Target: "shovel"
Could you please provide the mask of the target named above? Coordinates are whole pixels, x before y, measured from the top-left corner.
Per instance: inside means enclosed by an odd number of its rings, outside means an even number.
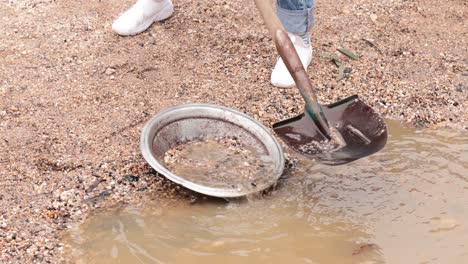
[[[319,104],[313,87],[294,47],[287,34],[282,27],[268,0],[255,0],[257,6],[260,11],[269,30],[272,35],[277,49],[295,82],[305,102],[305,112],[297,116],[274,124],[273,129],[282,140],[294,150],[305,156],[330,165],[338,165],[347,163],[372,154],[383,148],[387,140],[387,130],[384,121],[372,108],[367,105],[356,95],[351,96],[333,104],[325,105]]]

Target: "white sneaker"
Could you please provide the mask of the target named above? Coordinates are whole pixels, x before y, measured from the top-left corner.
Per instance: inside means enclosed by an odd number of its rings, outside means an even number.
[[[271,81],[272,85],[282,88],[287,88],[294,87],[295,83],[286,66],[281,57],[279,57],[271,75]],[[311,45],[305,45],[300,37],[296,35],[288,33],[289,36],[298,54],[303,66],[307,71],[307,68],[311,62],[312,58],[312,49]]]
[[[135,4],[122,14],[120,16],[112,25],[112,30],[116,33],[120,35],[135,35],[140,33],[144,31],[154,22],[163,20],[171,16],[173,12],[173,5],[171,0],[138,0]]]

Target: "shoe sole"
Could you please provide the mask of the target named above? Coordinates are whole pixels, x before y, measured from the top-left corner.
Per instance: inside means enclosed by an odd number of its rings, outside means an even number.
[[[154,15],[151,19],[148,19],[146,23],[141,24],[135,31],[123,33],[124,32],[115,32],[118,34],[124,36],[133,36],[141,33],[146,30],[150,27],[152,23],[164,20],[168,18],[172,15],[174,10],[173,7],[172,3],[169,3],[162,7],[160,11]]]
[[[271,83],[273,86],[279,89],[289,89],[295,87],[295,83],[294,83],[291,85],[287,85],[277,84]]]

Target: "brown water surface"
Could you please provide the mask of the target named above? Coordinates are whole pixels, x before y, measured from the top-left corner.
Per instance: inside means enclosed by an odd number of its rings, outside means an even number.
[[[208,187],[224,189],[235,189],[240,192],[254,192],[257,190],[256,186],[266,186],[262,190],[268,187],[272,184],[272,178],[264,175],[272,175],[275,170],[275,165],[271,157],[262,154],[252,147],[242,145],[240,140],[236,138],[221,138],[213,139],[209,139],[199,140],[186,143],[169,150],[165,153],[164,162],[167,168],[172,172],[188,181]]]
[[[67,243],[71,245],[73,257],[80,263],[314,263],[468,263],[468,134],[449,130],[418,130],[403,128],[395,122],[389,122],[389,141],[384,150],[370,157],[345,165],[332,167],[301,159],[297,168],[280,181],[277,188],[264,198],[230,202],[210,201],[193,205],[165,205],[157,203],[144,209],[129,208],[115,212],[102,213],[91,218],[84,224],[71,231]]]

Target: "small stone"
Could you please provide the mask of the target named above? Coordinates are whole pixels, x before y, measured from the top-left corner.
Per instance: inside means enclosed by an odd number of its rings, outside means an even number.
[[[371,13],[370,18],[372,21],[372,22],[376,23],[377,19],[378,18],[376,14],[372,14]]]
[[[449,218],[441,218],[435,217],[431,219],[432,228],[431,228],[430,232],[435,233],[449,231],[454,229],[460,226],[459,222],[455,219]]]
[[[35,245],[30,246],[27,250],[27,253],[31,255],[35,255],[38,250],[37,246]]]
[[[54,201],[53,203],[52,201],[52,207],[55,209],[60,209],[62,207],[62,203],[58,201]]]
[[[16,233],[10,233],[6,236],[8,240],[15,240],[16,238]]]
[[[76,198],[75,197],[74,189],[70,189],[72,190],[65,191],[61,193],[59,197],[61,201],[69,201]]]
[[[107,68],[105,72],[106,75],[111,75],[115,73],[117,71],[115,69],[111,68]]]
[[[454,89],[455,87],[455,91],[459,92],[463,92],[464,88],[463,84],[461,83],[457,85],[455,85]]]
[[[49,250],[53,250],[55,247],[56,246],[52,243],[49,243],[45,245],[45,249],[46,248]]]
[[[129,175],[125,175],[124,174],[123,179],[128,181],[131,182],[135,182],[139,180],[139,177],[134,175],[128,174]]]

